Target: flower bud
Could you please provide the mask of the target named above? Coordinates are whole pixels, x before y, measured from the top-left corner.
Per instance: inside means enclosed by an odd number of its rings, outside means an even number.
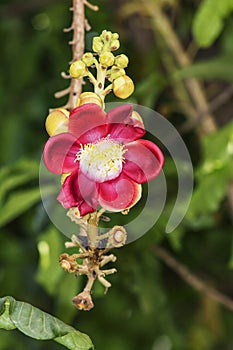
[[[93,54],[90,52],[85,53],[82,57],[82,61],[83,61],[85,65],[89,67],[89,66],[93,65],[95,59],[94,58]]]
[[[46,129],[47,133],[51,136],[68,131],[68,125],[69,111],[63,108],[59,108],[54,110],[47,116],[45,124]]]
[[[96,104],[101,107],[103,106],[103,103],[99,95],[96,94],[92,92],[85,92],[81,94],[80,95],[77,102],[77,106],[80,106],[88,103],[92,103]]]
[[[110,41],[112,38],[112,33],[113,32],[104,30],[100,36],[101,39],[105,42],[110,42]]]
[[[119,40],[112,40],[111,42],[111,46],[110,47],[111,51],[115,51],[116,50],[120,47],[120,43]]]
[[[127,56],[123,54],[120,55],[119,55],[115,58],[115,62],[114,63],[117,67],[122,68],[126,68],[128,66],[129,60]]]
[[[109,67],[113,65],[114,63],[115,58],[113,54],[110,52],[106,52],[102,53],[99,57],[99,61],[103,67]]]
[[[109,76],[108,79],[110,82],[113,82],[113,80],[117,79],[117,78],[122,76],[125,75],[125,70],[121,68],[119,68],[115,66],[113,66],[112,69],[109,70],[108,73]]]
[[[78,61],[73,62],[70,67],[70,75],[74,78],[80,79],[86,75],[86,66],[84,62],[80,60],[76,60]]]
[[[93,40],[92,48],[94,52],[100,53],[102,50],[104,45],[101,39],[99,38],[101,37],[94,37]]]
[[[132,114],[132,118],[137,120],[143,124],[143,120],[139,113],[135,111],[133,111]]]
[[[112,40],[116,40],[119,39],[119,34],[117,33],[112,33]]]
[[[126,76],[128,75],[124,75],[118,78],[113,81],[113,91],[115,95],[116,96],[122,99],[126,99],[127,98],[133,93],[134,89],[134,84],[130,77]]]

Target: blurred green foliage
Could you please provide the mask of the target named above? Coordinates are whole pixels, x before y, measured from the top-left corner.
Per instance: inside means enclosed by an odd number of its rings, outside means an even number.
[[[216,288],[233,297],[232,269],[233,265],[232,224],[232,210],[228,194],[229,185],[233,180],[233,145],[232,102],[230,98],[215,111],[215,117],[220,129],[211,135],[199,135],[194,128],[182,135],[193,160],[195,175],[195,187],[189,210],[182,224],[172,233],[167,236],[164,232],[177,189],[177,175],[171,160],[167,154],[164,171],[168,185],[168,199],[165,209],[155,226],[142,238],[116,252],[118,273],[111,277],[112,287],[105,297],[101,286],[97,285],[94,291],[95,309],[87,314],[73,309],[71,299],[84,284],[84,279],[75,279],[61,270],[58,264],[58,255],[64,252],[65,238],[50,222],[41,204],[38,181],[38,170],[44,143],[47,139],[44,123],[49,108],[64,105],[66,99],[54,100],[53,93],[67,87],[67,81],[61,80],[60,71],[67,71],[71,53],[67,43],[70,39],[69,34],[63,34],[62,29],[69,26],[71,19],[68,2],[47,0],[24,3],[16,0],[6,0],[1,2],[0,36],[2,47],[0,58],[1,73],[0,84],[1,127],[0,132],[0,228],[0,274],[1,296],[12,295],[54,315],[90,336],[97,350],[206,350],[233,349],[232,329],[233,321],[232,313],[205,296],[196,292],[154,256],[152,249],[154,244],[161,244],[173,252],[181,262]],[[180,69],[175,69],[172,76],[166,74],[164,57],[161,53],[161,45],[165,46],[143,15],[124,13],[124,1],[96,1],[101,9],[97,14],[87,8],[87,17],[93,29],[86,35],[86,49],[90,50],[91,37],[105,29],[120,32],[122,51],[130,57],[129,75],[135,78],[136,91],[131,101],[153,108],[163,114],[179,129],[188,117],[180,108],[171,89],[177,80],[197,76],[203,83],[208,99],[212,100],[232,83],[233,32],[232,1],[188,1],[184,0],[164,1],[168,15],[180,40],[191,51],[195,46],[195,58],[190,66]],[[0,330],[0,350],[23,349],[63,349],[61,345],[49,341],[41,342],[25,337],[16,330],[6,331]],[[120,224],[118,214],[111,222]],[[108,101],[117,101],[113,96],[108,96]],[[167,50],[166,58],[173,54]],[[194,33],[195,45],[191,38]],[[88,90],[88,83],[83,89]],[[47,192],[54,188],[48,187]]]

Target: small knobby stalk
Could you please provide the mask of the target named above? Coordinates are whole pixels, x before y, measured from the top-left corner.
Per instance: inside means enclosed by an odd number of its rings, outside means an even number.
[[[105,287],[105,293],[111,285],[106,279],[105,276],[112,274],[116,272],[116,268],[106,269],[101,269],[110,262],[116,262],[116,257],[112,254],[108,254],[111,248],[117,248],[121,247],[125,244],[127,236],[125,229],[120,226],[115,226],[108,232],[104,234],[99,234],[98,229],[99,221],[104,211],[103,209],[87,215],[83,217],[80,217],[77,208],[71,208],[67,214],[71,220],[80,225],[80,233],[78,236],[74,235],[72,237],[72,241],[66,243],[66,248],[76,247],[79,253],[70,255],[66,253],[60,254],[60,264],[62,268],[70,273],[74,273],[76,277],[80,275],[86,275],[88,279],[87,283],[83,291],[73,298],[73,302],[76,307],[81,310],[91,310],[94,306],[91,295],[93,285],[96,279]]]
[[[89,8],[94,11],[98,11],[98,7],[91,4],[86,0],[73,0],[73,5],[70,9],[73,13],[73,19],[72,23],[70,27],[63,30],[68,33],[68,32],[73,31],[73,38],[69,43],[72,47],[72,58],[71,63],[81,58],[84,52],[85,42],[85,29],[90,30],[91,28],[85,16],[85,5]],[[70,86],[62,91],[55,93],[55,98],[60,98],[64,96],[69,95],[68,101],[64,107],[69,110],[71,110],[76,107],[77,100],[82,91],[82,80],[71,79],[71,76],[66,74],[65,72],[62,72],[61,75],[64,79],[70,79]]]

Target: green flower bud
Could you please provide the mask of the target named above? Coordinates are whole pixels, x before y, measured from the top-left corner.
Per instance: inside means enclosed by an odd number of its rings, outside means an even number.
[[[82,57],[82,61],[83,61],[85,65],[89,67],[89,66],[93,65],[94,61],[94,57],[92,53],[90,52],[85,53]]]
[[[100,37],[103,41],[104,42],[110,42],[112,38],[112,33],[113,32],[104,30],[100,36]]]
[[[115,58],[113,54],[110,52],[106,52],[102,53],[99,57],[99,62],[100,62],[102,66],[107,67],[109,67],[113,65],[114,63]]]
[[[119,77],[120,77],[126,74],[124,69],[116,67],[117,66],[113,66],[108,72],[108,80],[111,82]]]
[[[94,52],[100,53],[102,50],[104,45],[101,39],[99,38],[101,37],[94,37],[93,40],[92,48]]]
[[[120,47],[120,44],[119,40],[112,40],[111,43],[110,47],[111,51],[115,51],[116,50]]]
[[[119,34],[117,33],[113,33],[112,36],[112,40],[116,40],[119,39]]]
[[[80,60],[76,60],[78,61],[73,62],[70,67],[70,75],[74,78],[80,79],[86,75],[86,65]]]
[[[126,68],[128,65],[129,60],[127,56],[123,54],[119,55],[115,58],[115,65],[120,68]]]

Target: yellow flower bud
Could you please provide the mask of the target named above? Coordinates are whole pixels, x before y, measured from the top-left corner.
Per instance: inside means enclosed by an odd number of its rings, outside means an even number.
[[[92,53],[90,52],[85,53],[82,57],[82,61],[83,61],[85,65],[89,67],[89,66],[93,65],[94,61],[94,57]]]
[[[111,51],[115,51],[116,50],[120,47],[120,44],[119,40],[112,40],[111,43],[110,47]]]
[[[114,63],[115,58],[113,54],[110,52],[106,52],[102,53],[99,57],[99,62],[100,62],[102,66],[107,67],[109,67],[113,65]]]
[[[127,98],[133,93],[134,89],[134,84],[130,77],[126,76],[128,75],[124,75],[118,78],[113,81],[113,91],[116,96],[122,99],[126,99]]]
[[[139,113],[135,111],[133,111],[132,114],[132,118],[137,120],[141,122],[143,125],[143,120]]]
[[[100,38],[101,38],[103,42],[110,42],[110,41],[112,38],[112,33],[113,32],[109,31],[104,30],[100,36]]]
[[[117,78],[122,76],[125,75],[125,70],[117,67],[115,66],[113,66],[108,72],[108,80],[111,82],[113,82],[113,80],[117,79]]]
[[[93,103],[99,105],[101,108],[103,105],[103,103],[99,95],[96,94],[92,92],[85,92],[81,94],[80,94],[79,98],[77,102],[77,106],[80,106],[89,103]]]
[[[74,78],[80,79],[86,75],[86,66],[84,62],[80,60],[76,60],[78,61],[73,62],[70,67],[70,75]]]
[[[120,68],[126,68],[128,66],[129,60],[127,56],[123,54],[119,55],[115,58],[115,65]]]
[[[137,120],[138,121],[142,124],[143,127],[144,125],[144,124],[143,120],[141,116],[138,112],[134,111],[132,113],[132,118]]]
[[[101,37],[94,37],[93,40],[92,48],[94,52],[100,53],[102,50],[104,45],[101,39],[99,38]]]
[[[68,131],[68,125],[69,111],[63,108],[59,108],[52,111],[48,116],[46,120],[45,125],[47,133],[51,136]]]
[[[116,40],[119,39],[119,34],[117,33],[113,33],[112,36],[112,40]]]

